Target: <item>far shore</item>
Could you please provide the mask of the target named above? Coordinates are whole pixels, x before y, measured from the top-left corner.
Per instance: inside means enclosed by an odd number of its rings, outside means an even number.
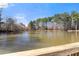
[[[0,31],[0,33],[21,33],[26,31]],[[64,31],[66,30],[57,30],[59,29],[55,30],[25,30],[30,32],[31,31],[38,31],[36,32],[43,31]],[[67,30],[65,31],[67,32],[79,32],[79,30]]]
[[[67,32],[79,32],[79,30],[67,30]]]

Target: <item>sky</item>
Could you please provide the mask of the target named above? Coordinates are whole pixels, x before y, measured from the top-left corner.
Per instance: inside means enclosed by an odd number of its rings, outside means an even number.
[[[35,19],[40,18],[56,15],[54,14],[66,12],[71,13],[72,11],[76,11],[79,12],[79,4],[77,3],[11,3],[6,6],[5,7],[2,12],[3,16],[3,17],[8,16],[8,17],[12,17],[16,18],[18,23],[22,23],[26,25],[27,26],[30,21],[33,20],[37,20]]]

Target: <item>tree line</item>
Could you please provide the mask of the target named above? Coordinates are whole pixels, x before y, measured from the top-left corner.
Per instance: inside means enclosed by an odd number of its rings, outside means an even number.
[[[16,32],[25,31],[26,29],[25,25],[22,23],[17,23],[16,19],[12,17],[6,17],[6,19],[2,18],[2,11],[0,11],[0,32]]]
[[[58,23],[59,27],[58,25],[59,28],[61,23],[62,27],[63,25],[63,30],[67,31],[68,30],[79,30],[79,13],[75,11],[70,12],[72,13],[67,13],[67,12],[56,14],[53,16],[41,18],[35,19],[37,20],[31,21],[29,22],[28,26],[30,30],[38,30],[43,28],[44,30],[48,30],[48,27],[45,25],[49,25],[47,24],[48,22],[55,23],[56,23],[56,26]],[[39,25],[40,23],[44,25],[40,26]],[[60,29],[61,29],[62,28],[60,28]]]

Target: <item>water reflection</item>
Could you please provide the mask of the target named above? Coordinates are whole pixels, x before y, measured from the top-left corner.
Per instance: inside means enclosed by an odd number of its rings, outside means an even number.
[[[31,32],[27,32],[15,34],[11,33],[12,34],[0,34],[0,54],[9,53],[19,51],[21,51],[33,49],[45,47],[53,46],[65,44],[74,42],[78,42],[79,40],[79,36],[78,38],[79,34],[79,33],[71,32],[73,33],[62,31],[29,31]]]

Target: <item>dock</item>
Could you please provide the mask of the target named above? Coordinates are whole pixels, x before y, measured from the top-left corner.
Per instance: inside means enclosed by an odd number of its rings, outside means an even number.
[[[76,43],[71,43],[57,46],[49,47],[48,47],[37,49],[24,51],[12,53],[4,54],[1,56],[79,56],[79,42],[74,42]]]

